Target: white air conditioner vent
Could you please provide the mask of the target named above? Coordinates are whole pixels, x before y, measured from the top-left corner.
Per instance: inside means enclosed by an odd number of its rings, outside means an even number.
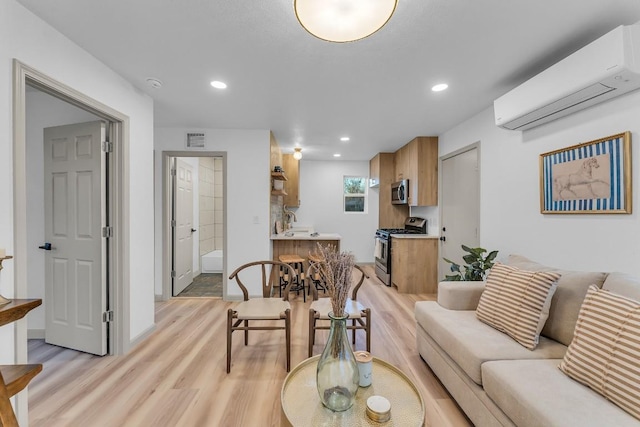
[[[206,134],[202,133],[191,132],[186,134],[186,148],[205,148],[205,135]]]
[[[628,26],[620,26],[532,78],[494,101],[495,125],[511,130],[526,130],[631,91],[640,88],[640,23]]]

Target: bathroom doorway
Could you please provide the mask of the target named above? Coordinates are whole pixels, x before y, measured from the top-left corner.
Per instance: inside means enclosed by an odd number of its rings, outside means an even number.
[[[225,167],[226,159],[223,153],[165,153],[165,192],[165,216],[169,222],[165,232],[166,253],[168,277],[164,293],[166,297],[207,297],[222,298],[224,294],[225,250]]]

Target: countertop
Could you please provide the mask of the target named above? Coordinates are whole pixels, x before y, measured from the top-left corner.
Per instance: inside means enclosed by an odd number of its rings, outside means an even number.
[[[272,234],[270,237],[271,240],[308,240],[312,241],[319,240],[341,240],[341,235],[334,233],[320,233],[316,236],[312,236],[307,233],[296,233],[292,236],[286,236],[284,232],[283,234]]]
[[[435,235],[419,234],[391,234],[391,236],[389,237],[400,239],[439,239],[439,236]]]

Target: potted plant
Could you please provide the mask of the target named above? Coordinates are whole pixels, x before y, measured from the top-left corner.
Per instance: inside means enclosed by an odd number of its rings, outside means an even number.
[[[451,271],[453,274],[445,276],[445,281],[481,281],[486,278],[487,272],[494,264],[498,251],[491,251],[485,257],[484,254],[488,251],[483,248],[471,248],[465,245],[461,245],[462,249],[469,254],[462,256],[467,265],[462,266],[446,258],[443,258],[446,262],[451,264]]]

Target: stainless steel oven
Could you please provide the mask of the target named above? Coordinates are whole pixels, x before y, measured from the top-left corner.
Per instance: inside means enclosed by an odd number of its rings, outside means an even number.
[[[384,230],[377,230],[375,237],[375,249],[374,253],[375,263],[375,270],[376,276],[388,286],[390,286],[390,266],[391,262],[390,255],[390,235]]]
[[[378,229],[375,234],[375,248],[374,252],[375,264],[375,271],[376,275],[386,286],[392,286],[391,276],[392,272],[391,251],[391,237],[395,234],[426,234],[427,224],[426,219],[415,217],[408,217],[405,222],[405,228],[401,229]]]

